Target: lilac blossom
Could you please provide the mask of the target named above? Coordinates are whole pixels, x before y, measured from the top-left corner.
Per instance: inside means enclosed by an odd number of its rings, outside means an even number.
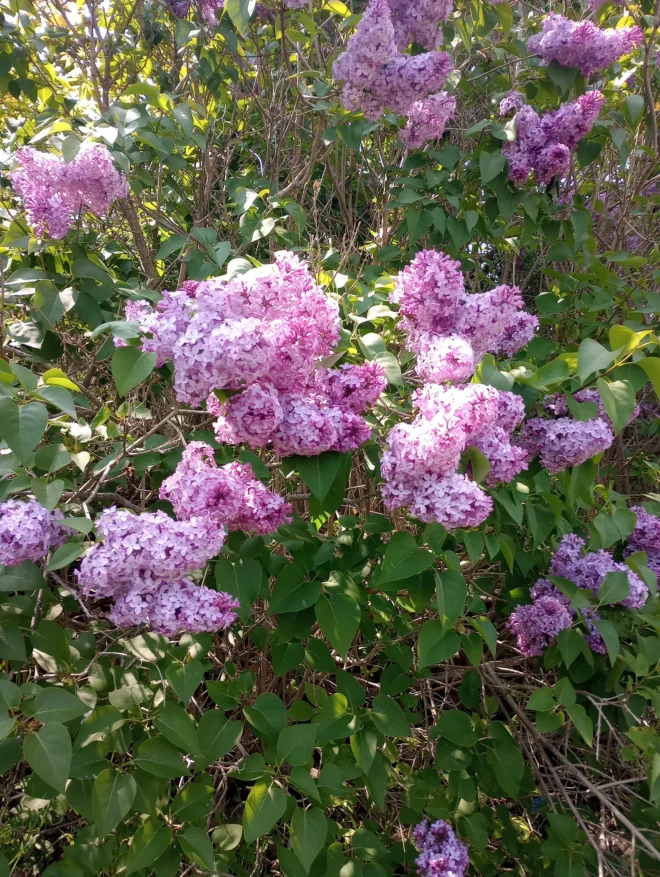
[[[223,630],[231,626],[237,617],[235,610],[239,607],[239,601],[226,593],[195,585],[190,579],[184,578],[179,580],[158,582],[153,590],[149,592],[130,590],[117,596],[108,618],[119,627],[149,625],[155,632],[168,636],[184,632],[199,633]]]
[[[627,545],[625,552],[626,557],[637,552],[646,552],[647,558],[647,565],[660,580],[660,517],[650,514],[642,506],[635,506],[630,509],[637,517],[636,523]]]
[[[85,209],[100,217],[104,216],[114,201],[128,196],[129,190],[127,181],[115,168],[110,153],[104,145],[95,143],[83,144],[75,159],[66,163],[62,157],[49,153],[40,152],[30,147],[24,147],[17,153],[17,167],[8,174],[15,190],[23,199],[27,220],[37,236],[44,237],[48,234],[55,239],[63,238],[75,222],[78,215]]]
[[[388,0],[397,47],[401,50],[407,49],[410,44],[414,42],[430,50],[438,47],[442,41],[442,34],[438,29],[438,25],[449,18],[453,8],[453,0],[417,0],[413,3],[402,0]]]
[[[333,77],[343,81],[342,104],[346,109],[360,111],[370,120],[378,120],[388,108],[404,116],[415,102],[425,99],[432,92],[441,88],[453,67],[448,53],[430,52],[412,56],[398,52],[393,24],[387,0],[371,0],[355,32],[349,40],[346,49],[334,62]]]
[[[555,420],[547,420],[540,418],[532,418],[526,422],[521,432],[521,444],[533,455],[539,455],[542,465],[553,474],[563,471],[567,468],[579,465],[587,460],[608,449],[614,441],[614,435],[610,426],[605,420],[599,417],[588,421],[577,421],[570,417],[562,417]]]
[[[579,403],[593,403],[597,409],[597,416],[611,426],[613,425],[604,407],[598,388],[586,388],[573,393],[573,399]],[[546,409],[553,412],[556,417],[569,416],[569,409],[565,394],[556,394],[556,395],[545,399],[543,404]],[[636,405],[627,422],[629,424],[639,416],[640,412],[640,406]]]
[[[590,132],[605,101],[600,91],[591,91],[579,97],[576,101],[564,104],[556,111],[545,113],[541,119],[532,107],[524,105],[518,110],[514,118],[515,140],[504,144],[503,151],[509,162],[509,176],[516,184],[523,184],[533,172],[538,183],[546,185],[555,177],[564,177],[570,168],[571,152],[576,149],[580,140]]]
[[[509,619],[509,627],[516,637],[518,647],[525,656],[540,656],[561,631],[571,627],[573,622],[573,615],[562,600],[550,595],[538,597],[533,603],[519,606],[511,615]]]
[[[515,90],[510,90],[500,102],[498,110],[500,116],[505,116],[522,108],[525,104],[525,97],[519,92]]]
[[[453,828],[442,819],[431,824],[425,819],[413,829],[413,839],[420,853],[416,860],[417,874],[421,877],[464,877],[469,865],[468,848],[457,836]]]
[[[45,508],[35,499],[20,500],[14,499],[0,504],[0,563],[6,566],[17,566],[26,561],[37,561],[42,559],[52,550],[59,548],[66,540],[71,532],[62,522],[64,517],[59,510],[51,511]]]
[[[292,519],[291,508],[282,497],[269,490],[254,474],[251,465],[234,462],[221,467],[217,466],[212,447],[202,442],[191,442],[184,452],[183,457],[173,474],[164,481],[160,489],[160,497],[171,502],[178,519],[185,521],[200,517],[217,522],[218,526],[224,525],[230,530],[241,530],[264,534],[275,532],[279,526],[290,523]]]
[[[577,68],[587,77],[596,71],[604,69],[624,55],[630,54],[637,45],[643,42],[645,36],[638,26],[630,27],[600,29],[589,21],[573,21],[557,14],[548,14],[543,21],[541,32],[528,39],[527,49],[530,53],[540,56],[546,64],[554,60],[564,66]]]
[[[410,150],[421,147],[425,142],[439,139],[443,136],[448,119],[454,118],[456,106],[456,98],[442,91],[423,100],[413,103],[408,112],[408,122],[405,128],[399,135],[401,140]]]

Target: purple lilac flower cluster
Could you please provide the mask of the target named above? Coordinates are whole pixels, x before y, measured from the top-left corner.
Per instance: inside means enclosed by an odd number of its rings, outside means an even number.
[[[537,581],[530,591],[532,603],[517,608],[509,618],[509,627],[516,636],[518,647],[525,656],[541,655],[553,641],[561,630],[571,627],[576,618],[586,624],[588,632],[586,640],[592,650],[601,653],[606,651],[604,642],[595,625],[600,617],[595,609],[571,610],[569,599],[548,579],[541,578]],[[630,608],[638,608],[645,603],[649,595],[648,587],[625,563],[615,562],[608,551],[585,552],[585,541],[574,534],[564,536],[551,562],[549,574],[570,580],[579,587],[597,594],[609,572],[623,572],[627,574],[629,585],[629,594],[620,604]]]
[[[59,510],[50,511],[41,505],[34,499],[25,500],[10,500],[0,504],[0,564],[7,566],[16,566],[26,561],[38,561],[45,557],[50,550],[59,548],[66,540],[71,531],[62,524],[64,517]]]
[[[443,136],[448,119],[454,118],[456,106],[456,99],[443,90],[423,100],[414,102],[409,111],[407,125],[400,134],[401,141],[410,149],[420,148],[427,141],[439,139]]]
[[[226,537],[225,528],[211,517],[197,516],[185,521],[175,521],[161,511],[136,515],[124,510],[111,508],[103,512],[96,525],[104,541],[95,545],[82,561],[77,575],[84,592],[98,598],[112,598],[115,603],[109,617],[120,626],[148,624],[157,632],[169,635],[184,631],[194,632],[215,631],[231,626],[236,617],[237,602],[230,595],[195,585],[187,576],[204,565],[220,551]]]
[[[72,226],[81,210],[87,210],[99,216],[104,216],[114,200],[128,196],[129,190],[127,181],[115,168],[110,153],[104,145],[93,143],[83,144],[76,158],[67,163],[62,157],[49,153],[40,152],[30,147],[21,148],[17,155],[17,167],[9,173],[14,189],[23,199],[28,222],[39,237],[63,238]]]
[[[172,359],[175,366],[175,388],[179,399],[196,405],[207,399],[207,409],[218,417],[216,432],[218,441],[235,444],[246,442],[256,448],[272,442],[279,455],[315,455],[327,450],[347,451],[359,447],[372,433],[361,413],[376,401],[387,384],[383,368],[376,363],[328,369],[318,367],[321,359],[329,355],[339,338],[339,306],[317,286],[307,265],[292,253],[279,252],[274,263],[227,282],[211,279],[165,295],[155,309],[144,303],[129,303],[125,316],[138,322],[146,337],[141,347],[157,354],[159,362]],[[223,404],[214,393],[222,389],[233,393]]]
[[[550,14],[543,20],[541,32],[530,38],[527,44],[528,51],[542,58],[546,64],[554,60],[564,66],[578,68],[584,76],[589,76],[597,70],[605,69],[621,57],[632,52],[634,48],[644,40],[643,32],[638,26],[630,27],[600,29],[589,21],[573,21],[557,14]]]
[[[491,465],[487,480],[488,485],[510,480],[527,465],[527,452],[510,441],[511,432],[524,418],[524,403],[515,395],[486,385],[472,384],[462,387],[428,384],[414,394],[413,400],[419,412],[411,424],[400,423],[389,432],[388,447],[381,459],[381,472],[385,482],[382,492],[387,508],[408,506],[411,514],[426,522],[437,521],[448,529],[477,526],[491,513],[493,505],[492,499],[474,481],[456,471],[463,451],[471,445],[487,456]]]
[[[178,520],[188,521],[200,516],[227,526],[229,530],[253,531],[258,534],[274,533],[278,527],[291,522],[292,518],[291,508],[282,497],[269,490],[261,481],[256,478],[250,465],[235,462],[218,468],[211,446],[202,442],[191,442],[184,452],[182,460],[173,474],[164,481],[160,489],[160,497],[171,502]]]
[[[453,828],[445,820],[439,820],[431,824],[425,819],[413,829],[413,839],[420,853],[416,860],[417,874],[421,877],[464,877],[469,865],[468,848],[457,836]]]
[[[523,184],[533,172],[538,183],[546,185],[555,177],[564,177],[570,168],[571,152],[577,148],[579,141],[591,131],[604,102],[604,96],[598,91],[591,91],[581,96],[574,102],[563,104],[558,110],[546,113],[541,118],[533,108],[525,105],[519,107],[514,118],[515,140],[504,144],[503,151],[509,162],[509,177],[517,184]],[[502,102],[505,113],[515,109],[521,101],[511,93]]]
[[[391,300],[400,305],[401,326],[408,334],[408,347],[417,354],[417,371],[422,380],[434,382],[462,382],[471,378],[485,352],[512,355],[532,339],[538,326],[538,318],[522,310],[524,303],[518,287],[502,286],[481,294],[467,293],[460,264],[441,252],[426,250],[418,253],[410,264],[397,276]]]
[[[606,413],[596,389],[589,388],[574,393],[574,399],[580,403],[594,403],[597,407],[597,415],[587,421],[579,421],[570,416],[567,402],[564,396],[554,396],[545,400],[544,406],[551,414],[555,415],[555,419],[531,418],[525,424],[521,432],[521,443],[534,456],[539,455],[542,465],[554,474],[582,463],[613,445],[614,437],[611,420]],[[632,413],[629,422],[636,418],[640,412],[637,406]]]
[[[413,4],[407,0],[388,0],[395,37],[397,47],[402,51],[408,48],[411,43],[415,42],[429,50],[435,49],[441,44],[442,36],[438,29],[439,23],[449,18],[453,8],[453,0],[417,0]]]
[[[412,56],[399,52],[391,11],[386,0],[371,0],[356,30],[348,42],[346,50],[336,59],[333,68],[334,77],[343,81],[342,102],[346,109],[360,111],[370,120],[378,120],[388,108],[400,115],[406,115],[414,104],[441,88],[454,67],[447,53],[433,51]],[[433,4],[415,4],[415,9]],[[412,4],[408,4],[408,10],[412,10]]]
[[[400,306],[401,326],[409,335],[408,347],[417,354],[417,373],[427,383],[412,396],[419,413],[411,423],[396,425],[388,437],[388,447],[381,460],[381,472],[384,478],[383,497],[388,508],[409,507],[410,512],[424,522],[438,521],[448,529],[477,526],[492,512],[492,499],[470,478],[457,472],[462,453],[471,446],[487,456],[491,467],[485,481],[489,487],[510,480],[527,466],[528,450],[511,443],[511,433],[524,420],[525,410],[521,397],[485,385],[443,386],[445,382],[460,384],[471,378],[485,352],[512,354],[533,338],[539,319],[521,310],[524,304],[518,288],[503,286],[482,294],[467,294],[460,264],[441,252],[423,251],[397,277],[391,299]]]
[[[646,552],[648,568],[652,570],[660,581],[660,518],[647,512],[642,506],[630,508],[637,516],[636,524],[629,539],[625,552],[625,557],[640,551]]]

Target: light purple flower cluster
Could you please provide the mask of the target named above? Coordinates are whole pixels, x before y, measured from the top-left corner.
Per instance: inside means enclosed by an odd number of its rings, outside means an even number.
[[[230,626],[236,617],[237,602],[230,595],[195,585],[187,576],[204,565],[220,551],[226,536],[224,527],[210,517],[200,516],[184,521],[175,521],[161,511],[137,515],[111,507],[102,514],[97,523],[97,529],[104,539],[104,543],[97,543],[83,559],[77,575],[84,592],[98,598],[112,598],[115,603],[109,617],[118,625],[148,624],[157,632],[170,635],[180,632],[216,631]]]
[[[219,442],[260,447],[271,442],[279,455],[315,455],[327,450],[346,451],[358,448],[372,433],[361,413],[376,401],[387,384],[384,368],[374,362],[328,370],[319,366],[320,360],[330,354],[339,337],[339,306],[317,286],[307,264],[291,253],[281,252],[275,255],[275,264],[256,269],[232,281],[208,280],[165,295],[155,308],[140,302],[127,304],[126,318],[137,321],[145,335],[141,349],[157,353],[159,363],[171,358],[175,366],[175,388],[179,399],[195,404],[207,399],[207,409],[218,417],[216,433]],[[221,404],[214,391],[229,391],[230,397]]]
[[[67,164],[62,157],[49,153],[40,152],[30,147],[21,148],[17,155],[17,167],[9,173],[14,189],[23,199],[28,222],[40,238],[48,234],[55,239],[63,238],[72,226],[81,211],[86,210],[103,217],[114,200],[128,196],[129,190],[127,181],[115,168],[110,153],[104,145],[93,143],[84,144],[75,158]]]
[[[255,383],[239,395],[233,396],[223,405],[213,396],[209,397],[207,407],[211,413],[219,415],[215,428],[217,441],[236,445],[245,442],[256,448],[271,443],[280,456],[300,455],[311,456],[330,450],[345,451],[356,449],[371,436],[371,428],[361,415],[364,410],[374,404],[385,388],[387,381],[383,367],[375,362],[367,362],[358,366],[344,365],[336,369],[316,368],[301,391],[283,392],[269,384]]]
[[[258,534],[274,533],[278,527],[291,522],[292,518],[291,508],[282,497],[269,490],[254,474],[251,465],[234,462],[221,467],[217,466],[212,448],[203,442],[191,442],[184,452],[182,460],[173,474],[164,481],[160,489],[160,497],[171,502],[178,519],[185,521],[199,517],[208,518],[233,530],[253,531]]]
[[[430,50],[437,48],[442,43],[442,36],[438,29],[439,23],[446,20],[451,14],[453,7],[453,0],[416,0],[412,3],[407,0],[388,0],[397,48],[403,51],[414,42]]]
[[[34,499],[19,500],[15,499],[0,504],[0,564],[7,566],[17,566],[26,561],[37,561],[45,557],[50,550],[59,548],[66,540],[71,531],[61,523],[64,517],[59,510],[50,511],[41,505]]]
[[[526,422],[521,432],[521,443],[533,455],[539,455],[543,466],[555,475],[569,467],[575,466],[608,449],[614,441],[612,423],[605,411],[597,389],[589,388],[574,393],[574,399],[580,403],[590,402],[597,406],[597,415],[587,421],[579,421],[568,415],[569,410],[567,402],[563,394],[550,397],[544,401],[544,407],[557,419],[531,418]],[[629,423],[638,416],[640,410],[638,406],[632,412]]]
[[[600,617],[596,609],[571,610],[569,599],[548,579],[542,578],[537,581],[530,591],[533,603],[516,608],[510,617],[508,625],[517,638],[518,647],[527,656],[541,655],[561,631],[572,626],[574,620],[580,620],[586,625],[588,632],[586,640],[592,650],[601,653],[606,653],[605,644],[595,625]],[[579,587],[590,591],[596,596],[609,572],[623,572],[627,574],[629,589],[628,595],[620,604],[630,608],[638,608],[645,603],[649,595],[648,587],[625,563],[615,562],[608,551],[585,552],[585,541],[573,533],[564,536],[552,559],[549,574],[569,580]]]
[[[362,111],[368,120],[378,120],[388,108],[400,115],[405,115],[415,103],[442,87],[453,67],[448,54],[433,51],[412,56],[398,51],[390,8],[386,0],[371,0],[356,30],[349,40],[346,49],[336,60],[333,67],[333,77],[343,81],[342,102],[345,109]]]
[[[461,382],[470,379],[485,352],[512,355],[532,339],[538,326],[538,318],[522,310],[524,303],[518,287],[500,286],[486,293],[474,294],[466,293],[464,278],[459,263],[441,252],[426,250],[418,253],[410,264],[397,277],[391,299],[400,306],[401,326],[409,335],[408,345],[417,355],[417,372],[423,380],[435,382]]]
[[[479,384],[456,387],[428,384],[412,396],[419,412],[411,424],[400,423],[389,432],[388,447],[381,459],[381,472],[385,482],[382,491],[385,504],[388,508],[408,506],[411,514],[426,522],[437,521],[448,529],[477,526],[490,514],[494,501],[473,481],[456,471],[464,451],[472,445],[488,457],[491,467],[486,484],[493,485],[502,480],[509,480],[527,466],[527,451],[510,443],[511,432],[524,418],[524,402],[514,394]]]
[[[604,96],[598,91],[591,91],[579,97],[576,101],[563,104],[558,110],[546,113],[541,118],[533,108],[525,105],[519,108],[514,118],[515,140],[504,144],[503,151],[509,161],[509,177],[517,184],[523,184],[533,171],[538,184],[546,185],[555,177],[564,177],[570,168],[571,152],[576,149],[579,141],[591,131],[604,102]],[[513,109],[517,101],[512,98],[506,105]]]
[[[457,836],[453,828],[445,820],[439,820],[431,824],[425,819],[413,829],[413,839],[420,853],[416,860],[417,874],[421,877],[464,877],[469,865],[468,848]]]
[[[415,102],[411,107],[408,114],[408,122],[404,130],[400,134],[400,139],[410,149],[420,148],[427,141],[439,139],[443,136],[448,119],[454,118],[456,99],[443,90],[423,100]]]
[[[578,68],[584,76],[589,76],[597,70],[605,69],[621,57],[632,52],[634,48],[644,40],[644,34],[638,26],[630,27],[600,29],[589,21],[573,21],[557,14],[548,14],[543,21],[541,32],[528,39],[527,47],[529,52],[541,57],[546,64],[553,60],[564,66]]]
[[[185,18],[188,14],[190,10],[190,0],[165,0],[165,5],[176,18]]]
[[[224,0],[199,0],[199,5],[202,17],[209,27],[217,26],[219,15],[224,8],[225,4]]]
[[[660,518],[647,512],[642,506],[630,508],[638,517],[633,531],[628,541],[625,556],[629,556],[634,553],[642,551],[647,553],[647,565],[660,580]]]
[[[520,109],[525,105],[525,97],[519,92],[515,90],[510,90],[500,102],[499,107],[499,116],[505,116]]]

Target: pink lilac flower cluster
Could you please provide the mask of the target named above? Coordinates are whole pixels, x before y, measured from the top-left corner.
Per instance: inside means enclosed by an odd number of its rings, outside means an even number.
[[[137,321],[145,335],[141,349],[157,353],[159,363],[171,358],[175,366],[175,388],[179,399],[196,405],[206,399],[209,412],[217,416],[216,433],[219,442],[260,447],[272,442],[279,455],[315,455],[327,450],[346,451],[358,448],[372,433],[361,413],[378,399],[386,385],[385,370],[375,362],[332,369],[320,368],[320,360],[330,354],[339,337],[339,306],[317,286],[307,265],[295,255],[284,251],[275,255],[275,265],[256,269],[232,281],[210,280],[165,295],[155,309],[141,302],[127,305],[126,318]],[[214,391],[229,391],[229,398],[221,403]]]
[[[398,424],[388,434],[388,446],[381,459],[381,471],[384,481],[382,492],[385,504],[390,509],[408,506],[410,513],[425,522],[437,521],[448,529],[478,526],[492,511],[493,501],[476,483],[457,471],[463,452],[470,446],[475,447],[488,457],[491,466],[486,482],[490,486],[509,480],[527,466],[527,451],[510,443],[511,432],[523,421],[525,410],[523,401],[514,394],[479,384],[456,387],[428,384],[412,396],[419,413],[412,422]]]
[[[515,635],[521,652],[527,656],[540,656],[556,638],[559,632],[572,626],[574,620],[580,620],[586,625],[588,632],[586,640],[592,650],[599,653],[606,653],[605,644],[595,624],[601,618],[595,609],[571,610],[569,599],[548,579],[542,578],[537,581],[530,591],[532,603],[517,608],[509,618],[509,627]],[[585,552],[585,541],[573,533],[564,536],[552,559],[548,574],[567,579],[578,586],[597,595],[608,573],[623,572],[627,574],[629,586],[628,596],[621,601],[621,605],[631,608],[638,608],[645,603],[649,595],[648,586],[624,563],[616,562],[608,551]]]
[[[21,148],[17,155],[17,167],[9,173],[14,189],[23,199],[28,222],[39,237],[63,238],[72,226],[81,211],[87,210],[99,216],[104,216],[114,200],[128,196],[129,190],[127,181],[115,168],[110,153],[104,145],[93,143],[84,144],[75,158],[67,164],[62,157],[49,153],[40,152],[30,147]]]
[[[579,141],[591,131],[604,102],[604,96],[598,91],[591,91],[581,96],[574,102],[563,104],[558,110],[546,113],[541,118],[533,108],[525,105],[519,108],[514,118],[515,140],[504,144],[503,151],[509,162],[509,177],[517,184],[523,184],[533,172],[538,183],[546,185],[555,177],[564,177],[570,168],[571,152],[576,149]],[[508,102],[513,109],[513,100]]]
[[[605,69],[621,57],[632,52],[634,48],[644,40],[644,34],[638,26],[630,27],[600,29],[589,21],[574,21],[557,14],[548,14],[543,21],[541,32],[528,39],[527,48],[530,53],[541,57],[546,64],[554,60],[564,66],[578,68],[584,76],[589,76],[597,70]]]
[[[59,548],[66,540],[71,531],[62,524],[64,517],[59,510],[50,511],[41,505],[34,499],[25,500],[10,500],[0,504],[0,564],[7,566],[17,566],[26,561],[37,561],[42,559],[52,550]]]
[[[555,475],[569,467],[575,466],[608,449],[614,441],[612,423],[605,410],[597,390],[589,388],[574,393],[574,399],[580,403],[590,402],[597,406],[597,415],[587,421],[579,421],[570,416],[567,402],[564,396],[558,395],[545,400],[544,407],[557,419],[531,418],[525,423],[520,436],[521,444],[534,456],[539,455],[543,466]],[[636,407],[632,413],[629,422],[638,417],[640,409]]]
[[[417,372],[423,380],[435,382],[462,382],[471,378],[485,352],[512,355],[532,339],[538,326],[538,318],[522,310],[524,303],[518,287],[500,286],[486,293],[474,294],[466,292],[464,278],[459,263],[441,252],[426,250],[418,253],[410,264],[397,277],[391,299],[400,306],[401,328],[408,333],[408,347],[417,354]]]
[[[660,581],[660,518],[647,512],[642,506],[630,508],[638,517],[633,531],[629,539],[625,552],[625,557],[637,552],[646,551],[648,568],[652,570]]]
[[[466,845],[458,838],[453,828],[444,820],[439,820],[431,824],[425,819],[413,829],[413,839],[420,853],[416,860],[417,874],[421,877],[465,877],[469,864],[468,850]]]
[[[408,48],[411,43],[415,42],[429,50],[437,48],[442,43],[442,35],[438,28],[439,23],[448,19],[453,9],[453,0],[417,0],[413,2],[406,0],[388,0],[395,37],[397,47],[402,51]]]
[[[408,113],[408,121],[406,126],[400,134],[401,141],[410,149],[420,148],[426,141],[439,140],[443,136],[448,119],[454,118],[456,106],[456,98],[451,96],[447,92],[441,91],[421,101],[414,102]]]
[[[136,515],[124,510],[110,508],[101,515],[96,526],[104,541],[97,543],[83,559],[77,574],[84,593],[99,598],[112,598],[115,604],[110,616],[117,625],[148,624],[157,632],[169,635],[184,631],[197,632],[223,629],[231,625],[236,617],[237,602],[230,595],[195,585],[187,576],[205,565],[207,561],[219,553],[226,536],[225,528],[211,517],[201,515],[185,521],[175,521],[161,511]]]
[[[367,408],[375,403],[385,388],[387,381],[383,368],[377,362],[367,362],[358,366],[346,364],[336,369],[317,368],[309,378],[306,388],[291,392],[283,392],[269,384],[257,383],[222,404],[213,396],[209,397],[207,408],[211,413],[219,415],[215,429],[217,441],[236,445],[245,442],[256,448],[271,443],[280,456],[300,455],[311,456],[330,450],[349,451],[357,448],[371,436],[371,428],[361,415]]]
[[[254,474],[251,465],[234,462],[221,467],[217,466],[212,448],[203,442],[191,442],[184,452],[182,460],[173,474],[164,481],[160,489],[160,497],[171,502],[178,519],[185,521],[201,517],[226,525],[229,530],[253,531],[258,534],[274,533],[278,527],[291,522],[292,518],[291,508],[282,497],[269,490]]]
[[[348,110],[362,111],[368,120],[378,120],[388,108],[397,114],[406,115],[414,104],[441,88],[453,68],[448,53],[434,51],[415,55],[402,54],[398,49],[390,8],[386,0],[371,0],[356,30],[349,40],[346,49],[336,60],[333,67],[333,77],[343,81],[342,104]]]

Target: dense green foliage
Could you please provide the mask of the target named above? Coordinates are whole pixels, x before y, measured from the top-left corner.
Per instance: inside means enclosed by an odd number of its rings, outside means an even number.
[[[395,115],[374,124],[341,109],[330,67],[357,21],[341,0],[255,16],[252,3],[230,0],[216,29],[177,19],[156,1],[0,2],[0,125],[5,175],[23,144],[73,157],[85,137],[106,143],[132,189],[103,220],[87,213],[63,241],[34,238],[6,174],[0,190],[2,329],[0,376],[0,498],[33,494],[46,508],[61,508],[76,533],[43,564],[27,563],[0,574],[0,875],[63,877],[208,874],[369,877],[415,873],[410,829],[424,817],[449,819],[468,845],[474,875],[660,875],[660,601],[656,595],[640,611],[615,608],[612,594],[599,595],[608,655],[594,654],[574,627],[540,658],[523,658],[506,626],[507,617],[547,568],[552,550],[565,532],[587,536],[590,548],[619,551],[635,525],[631,504],[660,510],[657,399],[660,388],[658,197],[655,41],[660,15],[646,0],[625,10],[609,2],[592,15],[600,23],[641,24],[647,45],[608,70],[601,86],[607,107],[576,155],[569,179],[551,188],[511,185],[501,148],[508,135],[496,104],[514,86],[539,110],[555,109],[587,88],[578,71],[528,58],[524,43],[540,19],[533,5],[462,0],[443,30],[457,67],[451,78],[459,109],[443,141],[409,154],[398,141]],[[616,428],[616,442],[605,455],[553,477],[536,462],[511,483],[494,489],[495,511],[480,529],[448,533],[440,526],[385,513],[379,491],[379,457],[387,430],[411,412],[412,362],[388,299],[394,277],[418,250],[431,247],[460,259],[474,291],[515,282],[542,323],[537,338],[511,362],[485,357],[476,379],[521,394],[531,409],[545,394],[598,386]],[[386,367],[390,387],[369,415],[375,437],[356,453],[297,460],[213,443],[212,418],[175,402],[170,364],[156,368],[123,319],[125,301],[266,262],[282,247],[301,252],[342,310],[342,362],[376,359]],[[294,505],[296,519],[269,539],[234,532],[204,578],[241,599],[240,619],[228,633],[174,636],[114,628],[101,605],[78,594],[74,572],[100,510],[114,503],[136,511],[169,508],[157,495],[191,437],[215,444],[219,463],[238,457]],[[129,338],[129,347],[115,348],[113,334]],[[636,401],[641,417],[624,428]]]

